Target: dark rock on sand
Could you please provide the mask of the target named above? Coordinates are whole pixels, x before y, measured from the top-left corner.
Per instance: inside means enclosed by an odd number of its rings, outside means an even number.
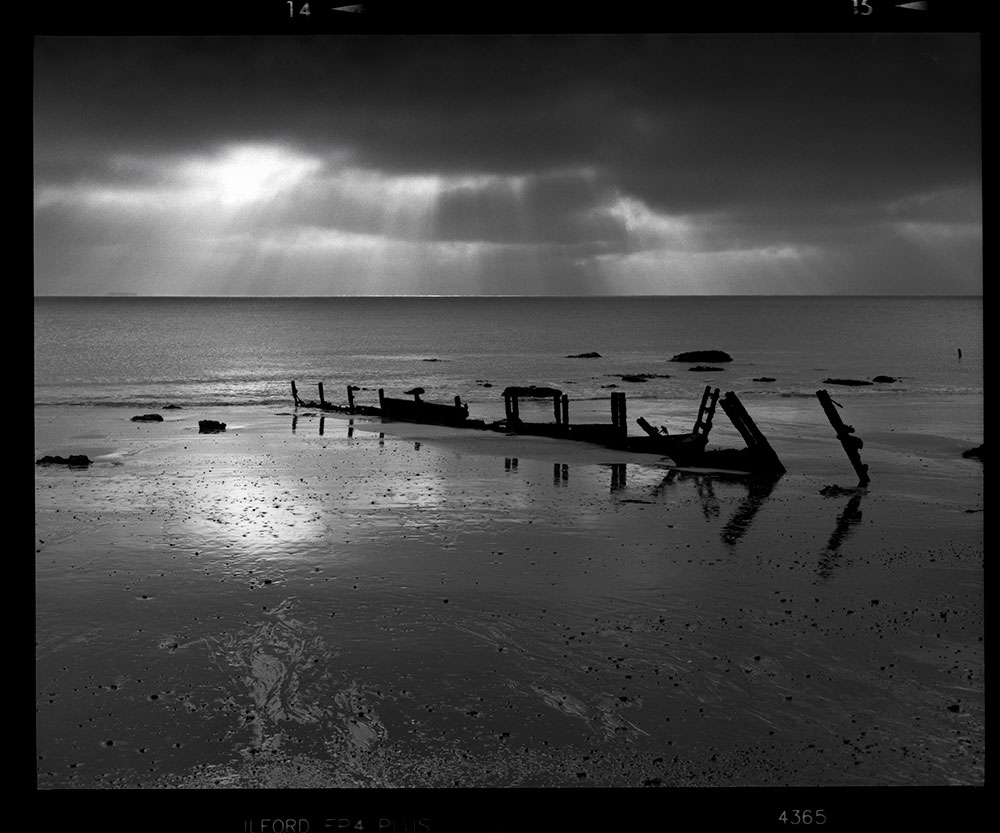
[[[701,372],[710,371],[723,371],[725,368],[710,366],[699,365],[689,368],[689,371]]]
[[[42,465],[66,465],[72,467],[87,467],[93,463],[86,455],[71,455],[65,458],[61,456],[47,456],[37,460],[35,464]]]
[[[880,375],[873,378],[873,382],[878,383],[892,383],[898,380],[894,377],[884,375]]]
[[[169,404],[164,406],[163,405],[163,409],[180,409],[183,407],[175,404]]]
[[[163,418],[160,414],[152,414],[139,415],[131,417],[131,421],[138,422],[162,422]]]
[[[674,356],[670,361],[681,362],[698,362],[702,361],[715,362],[727,362],[732,361],[732,357],[724,351],[716,350],[701,350],[680,353]]]
[[[832,384],[846,386],[863,386],[872,385],[872,382],[864,380],[849,379],[827,378],[823,380],[823,384]]]
[[[628,374],[620,375],[619,377],[622,381],[633,382],[644,382],[654,378],[671,378],[669,374],[641,373],[637,374]]]
[[[199,433],[213,433],[224,432],[226,429],[226,424],[224,423],[212,420],[199,420]]]
[[[757,377],[752,380],[758,382],[772,382],[777,380],[773,377]]]
[[[964,451],[962,455],[965,458],[973,458],[982,460],[984,459],[983,452],[983,445]]]
[[[603,356],[598,352],[587,352],[579,354],[569,355],[568,354],[567,358],[599,358]]]

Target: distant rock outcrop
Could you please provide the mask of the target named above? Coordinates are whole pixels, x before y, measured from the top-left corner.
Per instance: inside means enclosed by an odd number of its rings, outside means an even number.
[[[226,429],[226,423],[210,420],[199,420],[199,433],[215,433],[224,432]]]
[[[699,365],[689,368],[689,371],[701,372],[710,371],[723,371],[725,368],[710,366]]]
[[[174,404],[168,404],[164,406],[163,405],[163,409],[181,409],[182,406],[181,406]]]
[[[163,418],[160,414],[152,414],[139,415],[131,417],[131,421],[138,422],[162,422]]]
[[[773,377],[757,377],[752,380],[758,382],[773,382],[777,380]]]
[[[846,386],[866,386],[874,384],[870,381],[851,379],[827,378],[823,380],[823,384],[830,384]]]
[[[576,354],[565,356],[568,358],[602,358],[601,354],[598,352],[585,352],[587,353]]]
[[[618,376],[622,381],[631,382],[644,382],[654,378],[671,378],[669,374],[640,373],[638,374],[625,374]]]
[[[884,375],[880,375],[873,378],[873,382],[878,383],[892,383],[898,380],[894,377]]]
[[[671,358],[670,361],[681,362],[728,362],[732,361],[732,357],[724,351],[716,350],[700,350],[680,353]]]
[[[983,445],[964,451],[962,455],[965,458],[972,458],[982,460],[984,459],[983,450]]]
[[[36,461],[36,465],[66,465],[70,467],[87,467],[93,463],[86,455],[70,455],[69,457],[55,456],[47,456],[41,458]]]

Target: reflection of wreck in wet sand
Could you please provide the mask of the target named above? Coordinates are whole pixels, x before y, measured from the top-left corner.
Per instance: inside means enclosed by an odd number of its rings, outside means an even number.
[[[852,533],[857,524],[861,521],[863,514],[860,508],[861,499],[865,493],[864,489],[849,490],[836,487],[827,487],[820,493],[829,496],[851,492],[854,493],[837,519],[836,525],[830,537],[825,550],[818,564],[818,573],[822,578],[827,579],[831,577],[836,560],[840,555],[839,548]]]
[[[778,482],[778,477],[757,476],[747,477],[719,472],[707,473],[681,471],[673,468],[653,490],[653,495],[659,495],[668,487],[675,485],[679,480],[693,480],[702,503],[702,510],[706,519],[718,517],[720,513],[719,501],[715,494],[713,482],[737,483],[744,486],[748,491],[720,533],[721,541],[733,548],[745,534],[759,511],[770,495]]]

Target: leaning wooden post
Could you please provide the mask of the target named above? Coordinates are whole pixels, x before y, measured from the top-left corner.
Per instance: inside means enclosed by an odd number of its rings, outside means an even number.
[[[831,398],[826,390],[818,390],[816,394],[852,465],[859,477],[859,485],[866,485],[870,480],[867,474],[868,466],[862,463],[858,452],[863,446],[863,442],[860,437],[853,436],[855,429],[851,426],[844,424]]]
[[[569,414],[568,395],[564,394],[561,397],[562,424],[564,428],[568,428],[569,424]]]
[[[324,395],[324,387],[323,382],[318,383],[319,396],[320,406],[326,405]]]
[[[353,386],[349,384],[347,387],[348,409],[349,413],[353,414],[355,409],[354,400]]]
[[[749,448],[753,450],[756,457],[767,465],[768,469],[780,474],[787,471],[764,436],[757,427],[742,404],[733,392],[728,392],[718,401],[724,411],[743,438]]]
[[[291,381],[291,386],[293,397],[294,406],[297,408],[299,404],[300,400],[298,395],[295,380]]]

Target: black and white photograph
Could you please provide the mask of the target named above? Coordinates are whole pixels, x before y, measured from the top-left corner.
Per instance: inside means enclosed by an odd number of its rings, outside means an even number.
[[[235,25],[68,27],[38,19],[32,45],[35,695],[35,803],[129,791],[155,818],[111,823],[107,829],[146,830],[196,792],[228,803],[223,819],[188,829],[269,832],[626,829],[611,819],[697,801],[719,821],[744,822],[734,798],[763,791],[776,799],[756,822],[781,829],[858,820],[834,809],[846,790],[895,788],[942,804],[985,787],[983,420],[984,416],[981,45],[978,28],[936,24],[942,3],[840,2],[831,27],[645,26],[589,13],[556,26],[527,18],[472,26],[469,18],[393,16],[386,5],[323,6],[298,1],[266,4],[274,32]],[[523,813],[536,798],[561,809]],[[781,805],[782,789],[809,800]]]

